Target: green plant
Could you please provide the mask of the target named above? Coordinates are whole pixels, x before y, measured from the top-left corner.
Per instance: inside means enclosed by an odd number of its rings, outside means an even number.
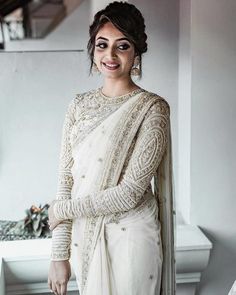
[[[25,211],[27,215],[26,216],[23,220],[18,221],[16,225],[10,230],[10,234],[21,235],[33,235],[37,237],[43,237],[47,236],[51,233],[50,232],[48,224],[48,212],[49,204],[45,204],[42,208],[41,205],[41,203],[38,208],[34,205],[31,206],[30,209],[26,209]]]

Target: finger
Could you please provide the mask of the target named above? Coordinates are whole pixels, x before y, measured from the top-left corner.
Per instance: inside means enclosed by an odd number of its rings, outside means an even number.
[[[66,295],[67,287],[67,283],[63,283],[62,285],[61,283],[61,295]]]
[[[50,279],[48,277],[48,286],[51,291],[52,289],[52,283]]]
[[[57,288],[57,284],[53,283],[52,284],[52,289],[51,289],[55,295],[59,295]]]
[[[61,295],[60,291],[61,289],[61,285],[62,284],[58,283],[56,284],[57,294],[57,295]]]

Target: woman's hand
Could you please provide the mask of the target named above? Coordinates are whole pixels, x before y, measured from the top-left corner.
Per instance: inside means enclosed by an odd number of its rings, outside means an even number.
[[[57,295],[66,295],[67,289],[67,284],[71,276],[71,269],[69,260],[65,260],[61,261],[51,261],[50,264],[49,272],[48,277],[48,283],[49,289]]]
[[[54,214],[53,208],[54,204],[58,201],[57,200],[53,200],[50,205],[48,209],[48,215],[49,221],[48,219],[49,229],[52,231],[56,226],[62,222],[62,220],[60,220],[56,219],[56,218]]]

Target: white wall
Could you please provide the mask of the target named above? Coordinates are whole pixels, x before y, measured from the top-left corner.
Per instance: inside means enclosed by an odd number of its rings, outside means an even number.
[[[54,198],[56,189],[58,161],[62,123],[67,105],[76,93],[97,87],[100,83],[98,76],[88,77],[88,62],[87,53],[69,52],[26,52],[24,53],[0,53],[0,62],[3,76],[0,82],[0,140],[1,144],[0,175],[0,219],[7,219],[18,220],[25,216],[24,210],[33,204],[37,205],[46,203]],[[175,155],[177,146],[177,91],[178,85],[177,81],[178,67],[178,9],[177,0],[173,6],[173,1],[150,0],[145,2],[139,0],[131,2],[138,6],[143,12],[147,26],[149,50],[143,60],[143,78],[140,82],[141,86],[166,98],[171,106],[172,124],[174,141],[173,143]],[[68,33],[74,31],[69,37],[73,38],[75,31],[79,37],[76,44],[82,44],[80,48],[86,48],[88,27],[76,25],[76,21],[80,22],[79,18],[74,17],[74,22],[65,22],[68,26],[60,28],[60,32],[64,32],[66,42],[69,38]],[[83,0],[83,18],[89,18],[89,3]],[[73,29],[69,26],[73,24]]]
[[[0,195],[1,202],[0,211],[0,219],[17,219],[24,217],[24,210],[32,204],[44,203],[55,196],[59,150],[62,123],[68,103],[77,93],[96,86],[94,79],[88,77],[88,67],[86,63],[87,57],[86,53],[37,52],[33,53],[0,53],[0,62],[2,69],[2,78],[0,82],[0,140],[1,144]]]
[[[190,190],[191,186],[190,171],[190,160],[191,132],[191,84],[192,66],[191,43],[191,1],[187,0],[180,0],[180,12],[179,19],[180,17],[179,34],[179,70],[178,77],[179,81],[178,96],[178,170],[177,168],[178,180],[178,208],[182,215],[184,222],[190,224],[190,209],[191,205]]]
[[[235,212],[236,206],[235,173],[236,169],[236,101],[235,97],[236,89],[235,79],[236,75],[236,2],[232,0],[226,1],[206,0],[204,1],[192,1],[191,11],[192,17],[192,27],[191,31],[192,37],[192,90],[191,115],[191,222],[200,226],[213,243],[213,249],[208,267],[203,274],[197,295],[217,295],[228,294],[231,286],[236,278],[236,216]]]

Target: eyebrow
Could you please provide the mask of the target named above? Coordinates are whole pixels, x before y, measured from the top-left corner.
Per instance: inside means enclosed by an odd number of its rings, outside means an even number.
[[[128,38],[124,37],[116,39],[116,41],[120,41],[125,40],[129,42],[130,42]],[[97,40],[101,39],[107,41],[108,41],[110,40],[104,37],[101,36],[96,39]]]

